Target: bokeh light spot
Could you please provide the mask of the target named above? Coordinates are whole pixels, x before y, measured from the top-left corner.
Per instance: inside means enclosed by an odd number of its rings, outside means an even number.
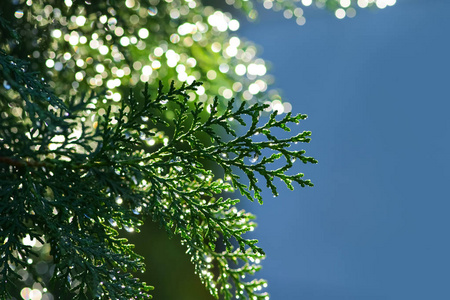
[[[312,0],[302,0],[302,4],[305,6],[310,6],[312,4]]]
[[[207,72],[207,77],[209,80],[213,80],[217,77],[217,73],[213,70],[211,70]]]
[[[340,0],[340,5],[345,8],[349,7],[351,4],[351,0]]]
[[[17,19],[21,19],[22,18],[24,14],[23,11],[18,10],[18,11],[15,12],[14,15]]]
[[[228,26],[231,31],[237,31],[239,29],[240,25],[239,21],[238,21],[234,19],[229,22]]]
[[[172,34],[170,37],[170,41],[175,44],[176,42],[177,44],[180,40],[180,36],[177,34]]]
[[[150,16],[154,16],[156,15],[158,11],[156,7],[149,7],[148,9],[148,13]]]
[[[149,33],[148,29],[145,28],[141,28],[138,33],[139,37],[143,39],[146,39],[149,35]]]
[[[346,11],[342,8],[337,9],[335,12],[335,16],[339,19],[341,19],[345,18],[346,14]]]
[[[83,26],[86,22],[86,17],[84,16],[78,16],[76,19],[76,24],[79,26]]]

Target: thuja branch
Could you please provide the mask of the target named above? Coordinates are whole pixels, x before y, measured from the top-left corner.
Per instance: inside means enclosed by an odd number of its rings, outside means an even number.
[[[307,116],[287,114],[283,117],[272,114],[266,118],[262,116],[266,106],[261,104],[236,106],[234,99],[228,102],[225,109],[220,111],[218,98],[209,104],[189,102],[188,92],[196,90],[200,83],[194,82],[177,88],[172,83],[167,92],[161,83],[155,96],[151,96],[147,84],[140,97],[132,91],[119,109],[108,108],[105,113],[94,118],[90,127],[80,122],[88,106],[97,96],[93,94],[75,103],[73,99],[65,104],[71,114],[54,114],[55,126],[28,126],[29,132],[19,135],[6,127],[0,127],[4,144],[0,152],[1,211],[3,216],[0,238],[8,241],[8,249],[16,249],[1,261],[4,279],[15,279],[15,270],[27,264],[25,260],[30,247],[22,245],[20,241],[27,235],[50,245],[55,267],[53,278],[47,285],[65,297],[76,299],[93,298],[148,299],[150,287],[138,281],[130,272],[134,270],[144,270],[142,259],[125,240],[120,238],[117,228],[137,232],[145,217],[153,219],[171,235],[179,235],[195,266],[196,271],[213,296],[228,299],[239,296],[254,299],[265,299],[269,296],[261,290],[267,285],[264,280],[246,280],[245,275],[254,275],[260,268],[260,263],[265,254],[254,239],[247,238],[244,233],[255,230],[254,215],[236,208],[239,199],[224,198],[223,193],[237,190],[245,197],[263,202],[257,176],[262,176],[273,193],[278,193],[273,180],[278,177],[291,189],[295,181],[302,186],[313,185],[301,173],[287,174],[294,166],[294,159],[307,163],[316,163],[313,158],[304,156],[304,150],[291,149],[296,142],[308,143],[310,132],[306,131],[280,140],[270,130],[277,127],[289,132],[289,124],[297,124]],[[208,160],[224,170],[224,178],[217,178],[207,166]],[[0,285],[2,295],[8,295],[9,284]],[[238,169],[246,175],[248,183],[243,182],[237,173]],[[169,118],[165,112],[170,109],[174,112],[174,118]],[[244,130],[243,134],[236,133],[239,128]],[[25,150],[27,155],[18,155]]]
[[[244,102],[236,108],[234,100],[229,101],[224,111],[220,112],[218,97],[210,104],[189,102],[188,92],[197,89],[199,82],[177,88],[172,84],[167,92],[160,83],[156,97],[152,98],[145,87],[142,98],[138,98],[132,93],[122,108],[114,116],[108,110],[99,126],[103,140],[99,145],[104,148],[96,152],[99,158],[103,152],[113,153],[109,157],[115,165],[121,165],[120,176],[127,176],[123,169],[130,168],[138,177],[129,179],[143,190],[142,212],[149,215],[170,233],[180,235],[196,267],[197,272],[214,296],[221,294],[227,299],[231,299],[232,291],[236,296],[244,294],[255,299],[264,299],[268,294],[259,292],[264,285],[264,281],[245,282],[241,277],[246,274],[253,274],[260,268],[259,263],[264,256],[263,250],[256,245],[256,240],[246,239],[243,234],[254,229],[253,216],[243,211],[238,211],[234,206],[239,200],[224,199],[217,196],[224,191],[239,190],[244,197],[262,202],[261,189],[258,183],[257,174],[265,178],[266,184],[276,196],[277,190],[273,180],[278,177],[292,190],[294,181],[303,186],[312,186],[311,181],[302,179],[303,173],[289,175],[285,173],[293,167],[296,159],[305,163],[316,163],[315,158],[304,156],[305,150],[289,150],[291,146],[299,142],[306,143],[310,141],[310,132],[306,131],[284,139],[279,139],[271,133],[270,129],[279,128],[290,132],[289,124],[297,124],[307,116],[288,114],[278,120],[276,113],[270,115],[265,123],[259,124],[266,105],[258,104],[248,107]],[[224,169],[224,178],[214,179],[212,173],[203,167],[208,160]],[[158,138],[153,129],[166,125],[173,130]],[[175,116],[172,120],[165,117],[164,112],[168,106],[175,107]],[[236,173],[237,168],[248,177],[248,184],[243,183]],[[216,253],[216,242],[223,241],[226,251]],[[244,134],[237,136],[236,127],[245,128],[250,120],[249,126]],[[267,140],[257,142],[252,139],[259,134]],[[270,165],[281,162],[283,166],[272,170]],[[229,136],[217,133],[219,128],[223,129]],[[218,268],[218,274],[212,271],[218,265],[227,267]],[[235,261],[235,267],[229,266],[228,261]],[[138,149],[137,156],[129,150]],[[116,125],[111,126],[112,120],[116,120]],[[153,146],[147,150],[146,143]],[[258,162],[256,156],[263,156]],[[205,139],[205,133],[210,139]],[[121,153],[127,153],[126,158]]]

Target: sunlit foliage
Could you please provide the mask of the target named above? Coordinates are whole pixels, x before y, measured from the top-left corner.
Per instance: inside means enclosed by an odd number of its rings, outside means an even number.
[[[20,67],[24,62],[3,54],[0,61],[3,66],[19,65],[17,74],[14,67],[4,67],[2,75],[21,96],[3,107],[0,131],[2,142],[0,155],[1,177],[1,197],[2,283],[0,294],[7,298],[22,275],[33,276],[44,292],[49,290],[62,298],[71,299],[148,299],[151,288],[133,277],[129,271],[145,271],[140,257],[134,253],[126,240],[119,238],[116,227],[138,232],[144,216],[148,216],[165,228],[169,234],[180,235],[200,277],[214,296],[222,295],[226,299],[242,296],[265,300],[269,295],[260,291],[267,285],[264,280],[245,280],[245,276],[256,272],[265,253],[256,244],[256,240],[243,237],[243,233],[254,230],[253,216],[233,206],[240,200],[221,197],[221,193],[235,189],[248,198],[262,200],[256,174],[261,175],[275,196],[278,192],[272,180],[279,178],[292,190],[294,182],[304,187],[312,185],[301,173],[286,175],[296,159],[315,164],[314,158],[304,156],[304,150],[289,150],[292,143],[309,142],[310,131],[301,132],[287,139],[278,139],[270,132],[274,127],[289,131],[288,123],[298,124],[306,115],[293,116],[289,113],[279,120],[275,111],[264,124],[260,124],[260,115],[268,105],[258,104],[249,107],[245,102],[236,107],[233,99],[227,103],[224,112],[220,113],[218,97],[210,106],[198,102],[191,109],[188,92],[196,91],[200,84],[195,82],[177,89],[172,84],[167,92],[160,83],[157,94],[152,98],[146,85],[141,97],[131,93],[121,103],[121,107],[115,114],[109,107],[103,115],[96,115],[93,127],[78,125],[85,112],[93,101],[104,96],[74,97],[62,103],[52,95],[38,78],[28,77]],[[217,178],[202,166],[205,161],[213,161],[223,170],[224,178]],[[38,265],[44,256],[51,260],[52,275],[39,276]],[[158,148],[153,141],[159,138],[155,130],[160,124],[172,129]],[[246,128],[246,133],[238,137],[231,123],[237,123]],[[249,180],[246,186],[235,171],[240,169]],[[163,114],[170,105],[175,116],[169,119]],[[35,92],[21,91],[23,82],[27,82]],[[284,160],[281,167],[272,170],[271,165]],[[256,135],[265,137],[256,142],[251,139]],[[216,247],[224,247],[223,251],[216,251]]]

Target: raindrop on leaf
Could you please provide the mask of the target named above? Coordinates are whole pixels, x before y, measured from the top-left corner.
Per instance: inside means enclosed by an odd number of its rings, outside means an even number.
[[[124,225],[124,229],[128,232],[134,232],[134,228],[133,227],[129,227]]]
[[[140,207],[135,207],[137,208],[133,209],[133,213],[137,215],[139,215],[142,209],[142,207],[138,206]]]
[[[252,163],[256,163],[258,161],[259,157],[256,153],[251,159],[250,157],[250,162]]]
[[[3,84],[4,88],[8,90],[12,88],[11,87],[7,80],[4,80]]]
[[[109,223],[114,227],[118,226],[117,225],[117,222],[113,219],[109,219]]]

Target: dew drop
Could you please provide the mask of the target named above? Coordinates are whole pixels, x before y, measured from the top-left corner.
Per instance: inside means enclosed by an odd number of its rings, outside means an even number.
[[[12,88],[11,87],[7,80],[4,80],[3,84],[4,88],[8,90]]]
[[[251,163],[256,163],[258,161],[259,157],[256,153],[250,160]]]
[[[117,222],[113,219],[109,219],[109,223],[114,227],[118,226],[117,225]]]
[[[124,225],[124,229],[128,232],[134,232],[134,228],[133,227],[129,227]]]
[[[133,213],[137,215],[139,215],[142,210],[142,207],[138,206],[140,207],[135,207],[137,208],[133,209]]]

